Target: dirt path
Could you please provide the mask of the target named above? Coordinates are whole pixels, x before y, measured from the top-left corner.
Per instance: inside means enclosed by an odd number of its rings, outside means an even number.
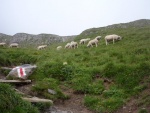
[[[84,96],[84,94],[75,94],[73,90],[63,86],[61,89],[63,89],[63,92],[67,95],[69,95],[70,99],[63,101],[58,101],[54,102],[54,107],[63,111],[70,111],[72,113],[95,113],[91,111],[85,107],[83,102]]]
[[[83,101],[84,95],[82,94],[74,94],[73,90],[71,89],[66,88],[62,87],[64,88],[63,90],[66,95],[69,95],[70,98],[66,100],[62,101],[63,100],[58,100],[53,103],[55,104],[44,112],[45,113],[95,113],[89,110],[84,106]],[[28,95],[31,95],[32,92],[31,91],[32,84],[26,84],[28,85],[17,86],[16,88],[20,91]]]
[[[83,101],[84,95],[82,94],[75,94],[72,89],[70,89],[66,87],[62,86],[61,89],[62,89],[64,94],[68,95],[70,98],[66,100],[62,101],[63,100],[58,100],[53,103],[55,104],[44,112],[45,113],[95,113],[89,110],[84,106]],[[32,84],[28,84],[24,85],[18,86],[15,88],[22,92],[28,95],[30,95],[34,96],[31,91]]]
[[[94,113],[94,112],[89,110],[89,109],[85,107],[83,103],[84,95],[85,94],[75,94],[73,90],[63,86],[61,88],[66,95],[69,95],[70,99],[64,101],[60,100],[56,101],[53,106],[48,109],[44,112],[41,113]],[[144,105],[146,104],[141,102],[145,101],[150,101],[150,82],[148,82],[147,85],[148,87],[138,95],[137,95],[133,97],[122,107],[115,112],[116,113],[138,113],[140,109],[141,111],[142,109],[147,111],[147,113],[150,113],[150,104],[146,105]],[[30,84],[16,86],[17,89],[25,94],[34,96],[34,94],[32,95],[31,88],[33,84],[34,83]],[[0,79],[5,79],[5,77],[4,75],[0,75]],[[144,113],[146,113],[145,111]]]

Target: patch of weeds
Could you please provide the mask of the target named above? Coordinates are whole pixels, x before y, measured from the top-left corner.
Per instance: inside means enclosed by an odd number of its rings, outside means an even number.
[[[137,67],[137,71],[139,74],[140,75],[143,77],[144,76],[148,76],[150,72],[150,63],[146,62],[142,62],[138,64],[140,65]]]
[[[150,105],[150,95],[148,94],[144,96],[143,95],[142,99],[140,99],[137,103],[138,106],[146,106]]]
[[[92,96],[85,96],[84,99],[84,105],[88,107],[89,109],[97,111],[96,110],[97,106],[99,102],[99,98]]]
[[[51,103],[35,103],[32,105],[38,108],[38,110],[40,110],[42,112],[47,109],[51,106]]]
[[[77,77],[77,76],[71,80],[71,83],[74,90],[79,93],[87,93],[88,91],[88,86],[91,82],[92,78],[89,76],[83,75],[79,75],[81,76],[77,75],[80,77]]]
[[[37,82],[35,85],[35,86],[32,87],[32,89],[35,93],[36,91],[39,96],[43,96],[50,99],[54,100],[59,98],[60,99],[67,99],[67,95],[66,94],[65,96],[59,87],[59,83],[56,79],[50,78],[46,78],[42,80]],[[48,93],[48,89],[54,90],[56,93],[57,94],[52,94]]]
[[[0,73],[5,74],[3,75],[8,75],[10,71],[11,70],[1,69],[0,67]]]
[[[121,71],[122,71],[123,68],[120,68],[120,65],[116,65],[112,62],[111,62],[107,64],[106,64],[103,70],[103,76],[105,77],[112,78],[116,76],[117,76],[117,74]]]
[[[102,94],[102,93],[104,89],[103,81],[98,80],[100,81],[95,81],[89,84],[88,87],[88,91],[86,93],[95,95],[96,93],[96,95],[101,94]]]
[[[63,62],[47,62],[49,63],[45,63],[39,70],[43,75],[44,76],[54,78],[61,81],[70,80],[72,77],[74,71],[74,67],[70,65],[63,65]]]
[[[114,97],[125,98],[126,96],[124,92],[124,90],[120,89],[111,89],[103,91],[103,95],[105,98]]]
[[[97,97],[91,96],[85,96],[84,99],[84,105],[88,107],[88,108],[97,112],[100,113],[108,112],[109,113],[113,112],[123,105],[124,103],[123,99],[121,98],[113,97],[106,99],[102,99],[101,97],[101,99]]]
[[[145,109],[141,108],[138,112],[139,113],[147,113],[149,112]]]
[[[116,110],[124,104],[124,100],[122,98],[116,97],[111,97],[102,101],[102,105],[105,109],[106,112],[112,112]]]
[[[99,99],[95,97],[89,96],[85,96],[84,99],[84,104],[88,107],[93,106],[91,105],[95,105],[94,104],[99,102]]]
[[[143,85],[141,85],[134,87],[133,91],[136,93],[138,93],[142,91],[147,88],[147,85],[145,84]]]
[[[20,96],[20,95],[17,94],[10,85],[6,84],[0,83],[0,107],[1,113],[39,113],[38,109],[35,107],[31,105],[32,104],[26,101],[23,101]]]

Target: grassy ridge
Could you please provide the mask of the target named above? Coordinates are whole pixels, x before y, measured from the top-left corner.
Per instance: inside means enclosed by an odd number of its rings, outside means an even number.
[[[76,39],[77,42],[82,38],[94,38],[99,35],[103,36],[102,37],[97,48],[87,48],[86,45],[79,45],[79,49],[63,49],[60,51],[56,50],[57,45],[53,44],[44,50],[38,51],[34,48],[25,49],[19,48],[0,48],[0,65],[3,66],[17,65],[21,64],[28,63],[36,64],[38,67],[30,78],[31,79],[36,82],[35,87],[33,87],[33,91],[37,92],[40,96],[42,94],[47,98],[53,99],[55,100],[59,98],[62,99],[68,99],[67,95],[64,95],[60,87],[62,84],[70,88],[74,89],[75,92],[87,94],[84,99],[84,104],[91,109],[97,112],[113,112],[126,102],[126,100],[131,96],[136,94],[146,88],[147,82],[140,84],[145,78],[149,79],[150,67],[150,27],[144,27],[142,28],[130,28],[126,29],[122,28],[114,29],[91,29],[90,32],[86,31],[80,34]],[[107,47],[105,44],[104,37],[109,34],[118,34],[124,38],[114,44],[110,43]],[[56,96],[51,95],[46,92],[48,87],[49,87],[57,92]],[[106,78],[112,81],[110,84],[106,84],[102,81]],[[63,62],[67,62],[69,65],[63,65]],[[43,81],[47,82],[50,86],[47,86],[48,84],[44,84]],[[65,43],[60,43],[60,45],[65,45]]]

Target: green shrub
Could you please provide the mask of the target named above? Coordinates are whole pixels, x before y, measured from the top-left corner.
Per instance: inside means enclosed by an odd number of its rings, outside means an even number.
[[[11,64],[11,66],[23,64],[34,63],[38,60],[37,59],[34,55],[31,54],[33,53],[29,53],[25,50],[19,49],[15,49],[13,50],[10,49],[6,50],[1,50],[0,59],[0,65],[6,66],[10,66]]]
[[[91,78],[84,75],[85,76],[81,75],[80,76],[80,77],[73,78],[71,81],[72,86],[75,91],[81,93],[87,93],[88,91],[88,85],[90,84],[91,80]]]
[[[38,67],[37,73],[38,75],[38,73],[42,75],[39,75],[44,78],[45,77],[49,77],[54,78],[61,81],[70,80],[72,78],[74,71],[74,67],[70,65],[63,65],[63,62],[55,62],[51,61],[53,62],[46,62],[42,65]]]
[[[37,107],[39,111],[43,112],[44,111],[50,107],[51,105],[51,103],[41,103],[37,102],[39,103],[34,103],[33,106]]]
[[[121,98],[115,97],[111,97],[102,101],[102,105],[104,108],[106,112],[112,112],[116,110],[124,104],[124,100]]]
[[[105,98],[114,97],[125,98],[126,96],[124,93],[124,91],[120,89],[121,90],[117,89],[109,89],[111,90],[107,90],[103,91],[103,95]]]
[[[88,89],[86,93],[95,95],[96,93],[96,95],[100,94],[98,95],[102,94],[102,93],[104,89],[103,81],[95,81],[93,82],[89,84],[88,83],[88,88],[86,89]]]
[[[21,99],[20,95],[16,94],[13,89],[13,88],[6,84],[0,83],[0,99],[1,97],[0,102],[0,109],[1,113],[38,113],[40,112],[36,109],[38,108],[33,107],[31,104],[31,103],[24,101]]]
[[[99,103],[99,98],[91,96],[85,96],[84,99],[84,105],[91,109],[92,110],[96,111],[98,103]]]
[[[140,113],[147,113],[149,112],[145,109],[141,109],[137,112]]]
[[[145,84],[143,85],[141,85],[134,87],[133,91],[136,93],[138,93],[142,91],[147,88],[147,85]]]
[[[55,100],[59,98],[62,99],[67,99],[68,97],[62,93],[61,89],[59,88],[59,84],[58,80],[51,78],[46,78],[42,80],[37,82],[32,88],[33,91],[37,93],[38,96],[43,96],[47,98]],[[53,94],[48,93],[48,89],[49,89],[53,90],[57,93],[53,95]]]
[[[103,70],[103,75],[104,77],[113,78],[115,75],[116,77],[117,72],[118,74],[117,67],[113,62],[111,62],[107,64],[106,65]]]

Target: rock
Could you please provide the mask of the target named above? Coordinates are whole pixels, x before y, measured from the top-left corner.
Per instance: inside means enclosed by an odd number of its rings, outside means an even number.
[[[49,89],[48,88],[48,93],[53,94],[53,95],[57,93],[53,90]]]
[[[70,41],[75,40],[73,39],[77,36],[76,35],[68,36],[60,36],[52,34],[40,34],[36,35],[24,33],[16,33],[16,34],[12,36],[0,33],[0,42],[5,42],[7,46],[11,43],[15,43],[14,42],[19,44],[20,47],[27,47],[28,45],[32,46],[30,45],[37,46],[42,44],[51,45],[49,44],[54,43]]]
[[[37,66],[35,65],[25,64],[23,65],[17,66],[14,68],[12,68],[12,69],[9,73],[6,78],[9,79],[9,78],[18,79],[16,78],[24,79],[24,80],[28,78],[29,74],[30,76],[34,70]]]

